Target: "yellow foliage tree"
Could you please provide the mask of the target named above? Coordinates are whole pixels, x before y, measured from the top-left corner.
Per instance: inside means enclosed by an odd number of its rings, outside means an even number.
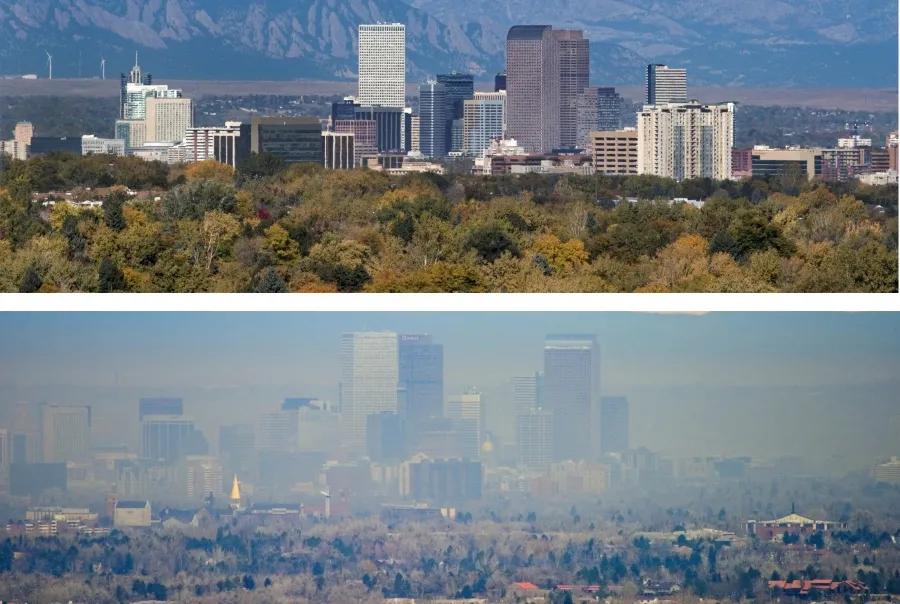
[[[534,253],[544,256],[553,272],[569,273],[584,266],[588,262],[589,255],[585,249],[583,241],[576,239],[571,239],[563,243],[556,235],[548,234],[537,238],[533,246]]]
[[[300,251],[298,243],[292,239],[287,231],[280,225],[276,223],[269,227],[265,232],[267,244],[275,254],[278,259],[284,262],[289,262],[297,258]]]
[[[657,254],[657,266],[654,272],[654,281],[661,284],[667,288],[671,288],[680,281],[688,280],[708,273],[707,242],[704,238],[698,235],[684,235]]]
[[[230,165],[219,162],[213,159],[203,161],[190,164],[185,170],[184,175],[186,180],[190,181],[195,180],[216,180],[227,183],[234,183],[234,170]]]
[[[236,238],[240,232],[240,223],[231,215],[221,211],[213,210],[205,213],[202,223],[202,229],[205,245],[205,266],[207,271],[211,269],[213,260],[218,252]]]

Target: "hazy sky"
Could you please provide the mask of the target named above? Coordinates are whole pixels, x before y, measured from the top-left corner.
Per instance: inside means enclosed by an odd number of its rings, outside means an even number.
[[[621,388],[670,385],[736,386],[833,386],[887,381],[900,372],[900,313],[714,313],[703,316],[626,313],[208,313],[169,312],[165,313],[2,313],[0,323],[0,384],[26,386],[57,384],[101,386],[211,387],[276,384],[330,387],[338,381],[338,338],[341,331],[378,330],[432,334],[445,348],[446,385],[493,385],[542,368],[542,338],[552,332],[596,333],[601,352],[603,390],[608,393]]]
[[[485,393],[488,427],[499,439],[514,439],[510,378],[542,369],[542,342],[547,333],[595,333],[601,352],[601,389],[606,395],[623,394],[631,401],[631,442],[675,455],[854,455],[866,462],[876,455],[895,454],[896,433],[900,430],[900,337],[900,313],[716,313],[704,315],[670,315],[627,313],[184,313],[0,313],[0,405],[22,400],[94,405],[97,442],[137,442],[137,398],[157,395],[184,396],[186,413],[194,417],[213,443],[222,423],[254,422],[261,411],[277,408],[284,396],[311,396],[337,400],[340,332],[372,329],[431,334],[444,345],[446,395],[473,385]]]

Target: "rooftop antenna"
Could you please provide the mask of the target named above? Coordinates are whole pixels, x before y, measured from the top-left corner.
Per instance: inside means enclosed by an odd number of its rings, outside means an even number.
[[[45,51],[47,55],[48,59],[47,60],[48,72],[49,76],[48,79],[52,80],[52,56],[49,52]]]
[[[101,52],[101,64],[100,62],[101,70],[101,79],[105,81],[105,60]]]

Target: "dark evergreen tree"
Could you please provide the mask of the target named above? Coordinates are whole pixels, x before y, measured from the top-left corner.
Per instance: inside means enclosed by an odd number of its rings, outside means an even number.
[[[276,269],[270,267],[260,280],[255,290],[255,293],[287,293],[288,289],[286,284],[279,274],[274,270]]]
[[[39,291],[43,285],[43,281],[34,265],[27,268],[21,279],[19,287],[19,293],[35,293]]]
[[[125,290],[126,284],[123,272],[118,267],[114,261],[108,257],[104,257],[101,262],[99,269],[99,280],[98,291],[101,293],[106,293],[121,292]]]

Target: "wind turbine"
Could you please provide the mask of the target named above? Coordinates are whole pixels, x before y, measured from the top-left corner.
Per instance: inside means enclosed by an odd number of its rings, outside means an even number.
[[[105,80],[105,60],[101,52],[101,65],[100,63],[101,69],[101,79]]]
[[[45,51],[48,57],[47,64],[49,71],[49,77],[50,78],[47,78],[52,80],[52,55],[47,51]]]
[[[328,491],[321,491],[321,493],[325,498],[325,521],[329,520],[331,511],[330,506],[331,498],[330,494],[330,490]]]

